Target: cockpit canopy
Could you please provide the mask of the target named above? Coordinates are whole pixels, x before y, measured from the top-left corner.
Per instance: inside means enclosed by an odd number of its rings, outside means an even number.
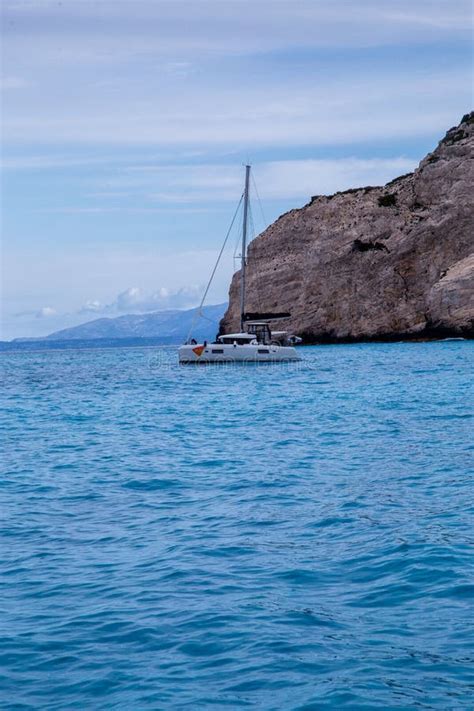
[[[242,345],[249,344],[255,340],[255,335],[248,333],[236,333],[232,334],[227,334],[219,336],[217,340],[221,343]]]

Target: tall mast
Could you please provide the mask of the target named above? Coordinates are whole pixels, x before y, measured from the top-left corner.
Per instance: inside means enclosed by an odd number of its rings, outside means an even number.
[[[243,227],[242,233],[241,276],[241,331],[243,332],[244,327],[245,305],[246,268],[246,253],[247,239],[248,217],[249,191],[250,165],[246,165],[245,185],[244,196]]]

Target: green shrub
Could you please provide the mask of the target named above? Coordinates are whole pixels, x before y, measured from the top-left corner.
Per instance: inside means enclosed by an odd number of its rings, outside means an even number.
[[[397,204],[397,198],[396,194],[392,193],[386,193],[378,198],[378,205],[383,207],[394,206]]]

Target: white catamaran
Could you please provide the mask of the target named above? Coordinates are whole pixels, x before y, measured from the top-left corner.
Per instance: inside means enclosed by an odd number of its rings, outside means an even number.
[[[285,362],[301,360],[294,346],[302,340],[295,336],[290,336],[284,331],[270,331],[269,322],[281,318],[288,318],[290,313],[268,314],[247,314],[245,308],[246,276],[247,256],[246,258],[249,209],[249,198],[250,166],[246,165],[245,186],[243,197],[243,220],[241,257],[240,332],[221,335],[217,336],[216,342],[199,344],[189,336],[186,343],[179,347],[179,363],[184,364],[242,362],[252,363],[259,362]],[[224,247],[223,247],[202,300],[198,313],[200,313],[211,282]]]

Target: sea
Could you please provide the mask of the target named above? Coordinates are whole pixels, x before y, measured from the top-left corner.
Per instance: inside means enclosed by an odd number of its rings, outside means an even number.
[[[329,709],[474,709],[474,509],[472,375],[474,341],[450,340],[440,342],[334,345],[301,347],[302,362],[284,365],[179,366],[174,346],[7,352],[0,356],[2,379],[0,514],[0,706],[2,710],[288,709],[314,711]]]

